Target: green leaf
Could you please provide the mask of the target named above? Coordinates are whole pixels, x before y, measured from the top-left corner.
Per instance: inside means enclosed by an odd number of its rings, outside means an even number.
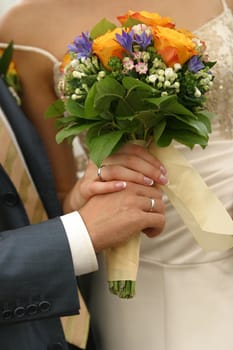
[[[185,131],[183,134],[180,130],[180,132],[175,134],[174,137],[175,140],[187,146],[192,149],[195,145],[199,145],[203,148],[205,148],[207,146],[208,142],[208,138],[203,137],[200,135],[195,134],[186,130]]]
[[[146,90],[152,93],[154,89],[149,85],[135,78],[131,77],[124,77],[122,80],[122,85],[128,90],[130,90],[134,89],[139,88],[143,90]]]
[[[143,22],[139,20],[131,18],[128,18],[126,22],[124,23],[124,27],[127,27],[125,28],[129,27],[131,28],[133,26],[139,24],[143,24]]]
[[[212,130],[211,125],[211,119],[213,119],[219,116],[217,116],[217,115],[210,112],[206,110],[205,110],[195,113],[200,121],[204,124],[205,124],[207,129],[210,134]]]
[[[67,126],[76,125],[79,123],[79,118],[78,118],[75,116],[68,116],[64,117],[58,118],[56,120],[56,128],[59,129],[63,128]],[[80,119],[81,121],[83,120],[81,119]]]
[[[76,101],[70,98],[66,101],[65,105],[67,112],[71,115],[79,117],[85,118],[85,110],[84,106],[79,103]]]
[[[68,126],[59,131],[56,135],[56,142],[59,144],[65,140],[65,139],[79,135],[82,132],[89,129],[94,126],[98,125],[98,123],[86,123],[88,124],[76,125]]]
[[[96,93],[94,101],[95,108],[100,112],[104,111],[108,111],[110,110],[110,106],[113,101],[118,101],[119,99],[123,99],[124,93],[125,95],[125,90],[123,86],[116,80],[115,79],[110,77],[105,77],[107,78],[103,79],[96,83]]]
[[[172,141],[173,137],[173,135],[172,135],[165,129],[163,133],[161,135],[157,141],[157,145],[161,147],[165,147],[169,146]]]
[[[126,98],[125,98],[127,102],[135,112],[139,112],[145,110],[152,110],[152,108],[155,112],[155,107],[153,108],[154,107],[145,100],[150,96],[150,92],[145,90],[139,89],[133,89],[135,90],[131,90],[130,93],[127,94]]]
[[[73,126],[75,127],[68,127],[61,130],[56,134],[56,141],[59,145],[61,143],[66,139],[71,137],[71,136],[73,137],[77,135],[77,126]]]
[[[145,100],[154,94],[154,90],[152,87],[145,83],[141,81],[131,77],[124,77],[122,81],[123,86],[127,89],[127,91],[125,99],[127,102],[135,112],[138,111],[149,109],[151,109],[151,107],[147,101]]]
[[[89,91],[85,101],[85,114],[87,119],[98,119],[99,113],[95,108],[96,89],[96,82],[91,88]]]
[[[13,41],[11,41],[3,52],[2,56],[0,58],[0,75],[1,75],[5,76],[7,72],[9,66],[13,56]]]
[[[153,131],[153,138],[155,142],[156,143],[157,143],[164,131],[166,127],[166,122],[165,120],[161,120],[156,126]]]
[[[94,39],[104,34],[108,31],[111,31],[115,29],[116,27],[117,26],[113,23],[109,21],[105,18],[102,19],[102,20],[97,23],[91,31],[90,34],[90,38],[93,39]]]
[[[49,106],[45,113],[45,118],[49,118],[62,116],[64,114],[65,110],[64,102],[61,100],[59,99],[57,100]]]
[[[140,120],[136,118],[136,116],[131,117],[133,118],[129,117],[117,118],[117,125],[118,125],[120,130],[121,130],[125,133],[132,134],[136,133],[139,130],[143,130],[143,126]]]
[[[203,148],[205,148],[207,146],[208,142],[208,137],[204,137],[202,136],[187,130],[188,129],[182,130],[177,130],[173,131],[167,128],[166,128],[163,135],[162,136],[161,140],[163,141],[163,137],[169,137],[187,146],[192,149],[195,145],[199,145]],[[160,146],[161,146],[160,141],[159,139],[158,144]]]
[[[208,133],[209,133],[208,129],[205,124],[200,120],[194,119],[188,116],[183,116],[175,114],[167,116],[167,122],[169,126],[169,128],[182,129],[189,129],[203,137],[208,137]]]
[[[100,135],[93,138],[90,142],[88,147],[90,152],[89,156],[97,166],[100,166],[103,160],[113,153],[114,149],[116,148],[120,141],[123,135],[123,131],[114,131],[106,134]]]
[[[114,113],[118,120],[119,116],[123,117],[126,116],[126,117],[133,114],[134,116],[134,108],[128,102],[125,98],[121,98],[123,99],[119,99],[118,102],[114,111]]]
[[[195,113],[199,115],[200,114],[209,119],[210,120],[215,119],[220,117],[216,114],[205,109],[201,109],[203,110],[199,110]]]
[[[174,98],[166,101],[166,103],[164,102],[161,103],[160,108],[165,112],[170,112],[173,114],[177,114],[187,116],[189,116],[195,119],[197,119],[194,113],[193,113],[188,109],[178,102],[176,98]]]
[[[162,106],[166,106],[168,104],[173,101],[177,101],[177,97],[174,95],[170,95],[168,96],[164,96],[149,98],[144,99],[151,104],[154,105],[159,108],[161,107],[162,109]]]

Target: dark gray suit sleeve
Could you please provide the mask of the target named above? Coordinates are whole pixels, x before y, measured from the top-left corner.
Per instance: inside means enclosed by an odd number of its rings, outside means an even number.
[[[77,288],[70,248],[64,228],[60,218],[55,218],[39,224],[27,226],[12,230],[0,232],[0,324],[66,315],[78,313],[79,309],[79,303],[77,295]]]

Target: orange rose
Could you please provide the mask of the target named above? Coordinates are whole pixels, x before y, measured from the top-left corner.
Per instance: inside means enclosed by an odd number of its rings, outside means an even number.
[[[93,53],[98,57],[105,68],[108,69],[108,63],[111,57],[115,56],[120,58],[121,59],[125,50],[116,40],[116,33],[121,34],[122,34],[122,29],[120,28],[116,28],[112,31],[109,31],[103,35],[98,37],[94,39],[92,49],[93,49]]]
[[[158,25],[172,28],[175,26],[171,18],[167,17],[162,17],[158,14],[156,13],[152,13],[145,11],[135,12],[130,10],[124,15],[116,17],[123,26],[129,18],[131,18],[139,21],[143,23],[148,26],[153,26],[151,27]]]
[[[174,29],[159,26],[154,29],[153,37],[154,36],[155,47],[157,51],[162,57],[165,62],[168,66],[172,66],[176,63],[184,64],[188,60],[194,55],[197,54],[196,46],[195,45],[190,34],[186,36],[185,32],[178,31]]]

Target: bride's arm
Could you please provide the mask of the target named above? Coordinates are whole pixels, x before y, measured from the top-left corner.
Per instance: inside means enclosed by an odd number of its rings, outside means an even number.
[[[25,113],[31,120],[37,129],[45,145],[52,167],[56,184],[56,188],[59,196],[62,201],[65,196],[72,188],[76,181],[76,169],[71,146],[66,143],[58,145],[55,140],[55,133],[54,120],[45,120],[44,114],[48,106],[57,98],[54,91],[53,74],[53,64],[48,58],[33,52],[19,51],[15,50],[14,59],[22,84],[22,92],[21,97],[22,103],[22,107]],[[33,13],[27,13],[27,8],[19,5],[13,8],[0,20],[0,42],[8,42],[13,40],[15,44],[20,44],[34,46],[38,46],[33,42],[37,32],[40,36],[39,22],[34,21],[35,28],[27,24],[28,18],[33,18]],[[40,38],[41,41],[46,40],[46,38]]]

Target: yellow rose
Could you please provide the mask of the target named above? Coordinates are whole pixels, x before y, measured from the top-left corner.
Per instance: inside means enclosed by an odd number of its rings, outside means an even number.
[[[108,69],[108,63],[111,57],[115,56],[120,58],[121,59],[125,50],[116,40],[116,35],[117,33],[121,35],[122,33],[122,29],[120,28],[116,28],[112,31],[109,31],[103,35],[98,37],[94,39],[92,49],[93,49],[93,53],[98,57],[105,68]]]
[[[116,17],[123,26],[129,18],[131,18],[139,21],[144,23],[144,24],[148,26],[153,26],[151,27],[158,25],[172,28],[175,26],[171,18],[167,17],[162,17],[158,14],[156,13],[152,13],[145,11],[135,12],[130,10],[124,15]]]
[[[157,51],[162,57],[165,62],[168,66],[172,66],[176,63],[184,64],[187,61],[194,55],[197,54],[196,46],[192,40],[192,36],[190,32],[184,32],[169,28],[160,26],[159,26],[154,29],[153,37],[154,36],[155,47]]]

